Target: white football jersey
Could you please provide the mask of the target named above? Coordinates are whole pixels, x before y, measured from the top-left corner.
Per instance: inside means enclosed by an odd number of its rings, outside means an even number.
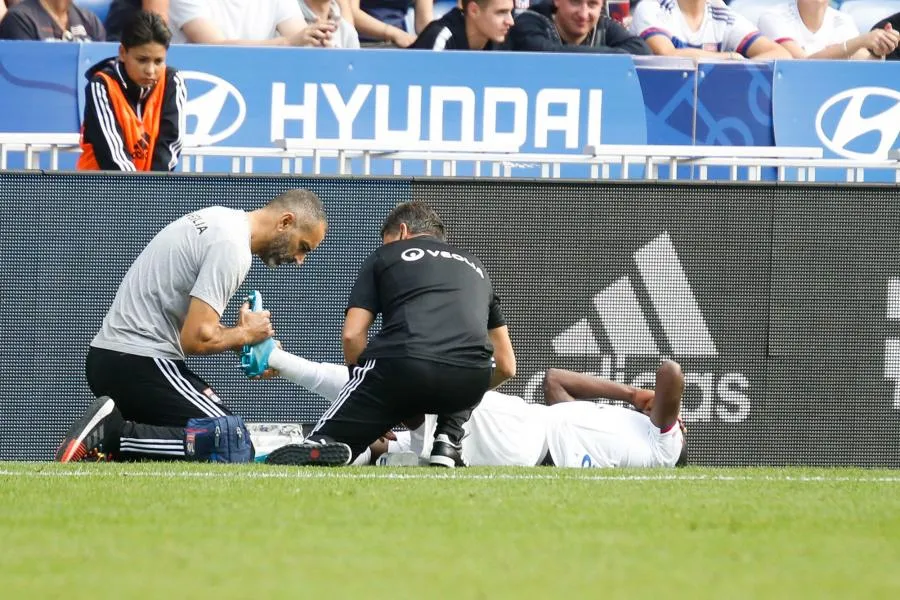
[[[678,425],[663,433],[652,424],[649,417],[638,411],[611,405],[580,401],[562,403],[551,406],[545,414],[549,452],[555,464],[559,467],[631,468],[652,467],[674,467],[680,454],[683,443],[683,435]]]
[[[462,458],[470,466],[536,466],[541,462],[547,451],[546,441],[545,412],[550,408],[545,405],[532,404],[519,397],[488,391],[473,412],[468,422],[464,426],[465,436],[462,442]],[[412,432],[412,450],[424,458],[429,458],[437,418],[433,415],[426,415],[424,426]]]
[[[807,54],[814,54],[830,45],[842,43],[859,35],[858,29],[852,17],[830,7],[826,8],[825,16],[821,26],[815,33],[809,30],[801,17],[795,1],[790,1],[762,14],[759,20],[759,28],[761,33],[779,43],[790,41],[797,43]]]
[[[657,35],[663,35],[670,39],[675,48],[691,48],[714,52],[738,52],[745,56],[747,50],[762,33],[746,18],[730,9],[726,5],[707,1],[704,17],[698,30],[694,31],[689,27],[676,0],[644,0],[638,4],[634,11],[631,27],[632,32],[646,40]]]

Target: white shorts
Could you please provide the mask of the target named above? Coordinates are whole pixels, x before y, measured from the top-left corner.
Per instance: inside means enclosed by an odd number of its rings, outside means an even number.
[[[590,402],[577,401],[557,404],[550,407],[545,415],[547,419],[547,437],[550,455],[556,465],[562,467],[674,467],[682,449],[683,435],[677,424],[664,434],[651,422],[648,416],[631,409]]]
[[[466,434],[462,442],[462,457],[469,466],[535,466],[540,463],[547,451],[545,429],[545,412],[549,407],[525,402],[522,398],[490,391],[485,396],[464,427]],[[435,415],[426,415],[425,422],[421,428],[412,432],[412,449],[426,459],[430,454],[436,422]]]

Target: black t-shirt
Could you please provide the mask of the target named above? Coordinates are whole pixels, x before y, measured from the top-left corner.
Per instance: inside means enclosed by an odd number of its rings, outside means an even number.
[[[76,42],[95,41],[105,41],[105,31],[97,16],[89,10],[81,8],[72,3],[68,10],[68,31],[63,31],[52,17],[37,0],[25,0],[11,8],[0,23],[0,39],[46,41],[72,41]]]
[[[384,245],[370,255],[362,266],[350,297],[349,308],[361,308],[382,316],[382,329],[369,343],[359,361],[375,358],[419,358],[464,367],[480,368],[489,366],[493,350],[488,338],[488,331],[505,324],[488,275],[477,257],[430,236],[421,236]]]
[[[429,23],[409,48],[414,49],[443,50],[470,50],[466,30],[465,16],[462,10],[458,8],[452,8],[440,18]],[[500,49],[497,44],[490,41],[480,50],[495,50]]]

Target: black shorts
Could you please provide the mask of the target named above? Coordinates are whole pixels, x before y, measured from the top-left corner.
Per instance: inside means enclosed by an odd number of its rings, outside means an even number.
[[[150,425],[184,427],[190,418],[215,417],[231,414],[208,384],[186,367],[184,361],[140,356],[98,348],[90,346],[86,361],[86,377],[91,390],[95,396],[109,396],[114,400],[124,419]]]
[[[463,432],[462,427],[489,387],[492,368],[468,368],[443,364],[427,360],[403,358],[380,358],[366,361],[362,366],[354,367],[351,377],[335,401],[322,417],[310,437],[325,436],[349,444],[355,456],[386,432],[405,420],[425,414],[438,414],[436,434],[445,433],[454,441],[460,441]]]

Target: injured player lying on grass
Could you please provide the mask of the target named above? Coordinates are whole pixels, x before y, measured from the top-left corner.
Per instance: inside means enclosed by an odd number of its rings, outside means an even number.
[[[686,465],[687,453],[684,427],[679,417],[685,379],[678,363],[666,360],[662,362],[656,373],[655,390],[640,389],[590,375],[552,368],[545,373],[544,388],[546,405],[528,403],[522,398],[493,391],[487,392],[464,427],[466,433],[462,445],[462,458],[468,466],[528,466],[551,465],[563,467],[672,467]],[[336,399],[349,379],[347,366],[310,361],[275,347],[266,358],[266,366],[280,376],[332,402]],[[395,433],[396,440],[380,439],[361,455],[354,458],[353,464],[368,464],[377,461],[379,453],[413,453],[426,460],[429,456],[436,420],[435,415],[425,415],[405,424],[409,431]],[[273,447],[276,436],[264,441],[267,432],[255,431],[255,425],[249,425],[259,458],[275,464],[298,464],[289,459],[296,454]],[[602,398],[629,403],[633,409],[585,400]]]

